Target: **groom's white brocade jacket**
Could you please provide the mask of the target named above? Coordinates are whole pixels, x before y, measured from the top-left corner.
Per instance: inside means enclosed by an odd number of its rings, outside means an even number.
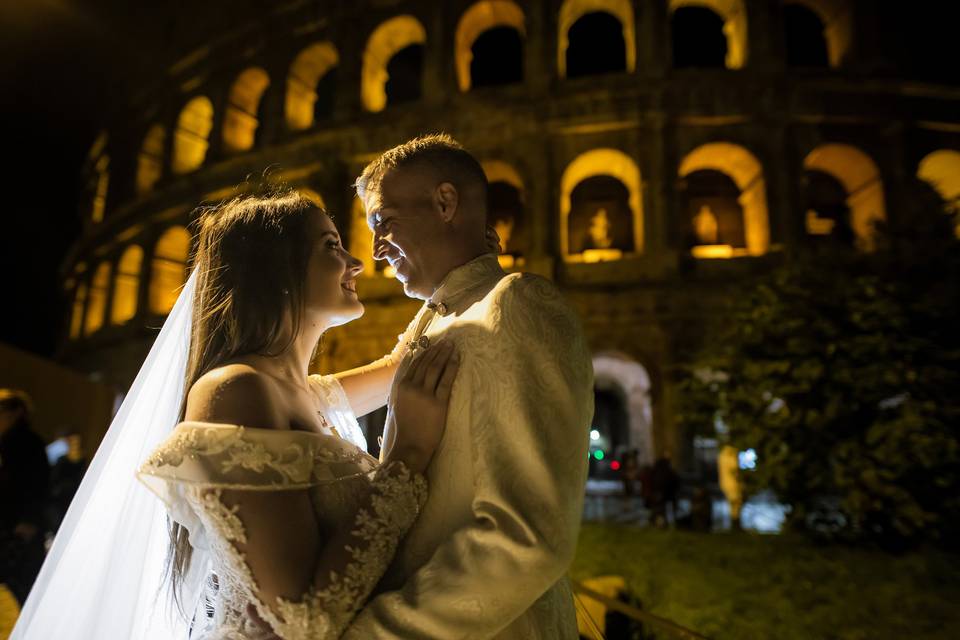
[[[578,638],[572,592],[565,574],[573,556],[581,518],[590,426],[593,410],[593,376],[591,359],[579,320],[550,281],[531,274],[505,274],[492,254],[480,257],[450,273],[401,338],[407,344],[424,335],[431,341],[453,339],[461,356],[460,370],[452,391],[445,434],[427,472],[430,496],[381,583],[377,595],[358,615],[344,637],[350,640],[387,638],[451,640],[489,638],[526,640]],[[388,414],[383,443],[388,448],[396,429],[391,410]],[[396,380],[424,349],[413,348],[401,364]],[[392,410],[397,388],[389,396]]]

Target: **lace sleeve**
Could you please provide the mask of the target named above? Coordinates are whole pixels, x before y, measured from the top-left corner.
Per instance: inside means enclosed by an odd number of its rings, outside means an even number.
[[[426,497],[426,481],[400,463],[377,467],[374,459],[336,437],[304,432],[285,432],[201,423],[184,423],[144,462],[137,475],[166,502],[171,517],[189,529],[191,545],[208,552],[217,583],[212,624],[235,631],[242,637],[262,637],[266,630],[286,640],[337,639],[363,604],[391,561],[398,543],[414,521]],[[309,491],[344,493],[350,506],[322,537]]]
[[[398,544],[413,523],[427,496],[426,480],[419,474],[413,474],[401,463],[393,463],[379,469],[369,486],[369,491],[362,507],[357,510],[353,525],[331,539],[321,552],[314,582],[303,599],[297,603],[280,598],[276,606],[280,617],[270,622],[280,637],[293,639],[302,638],[330,639],[339,638],[366,600],[392,560]]]

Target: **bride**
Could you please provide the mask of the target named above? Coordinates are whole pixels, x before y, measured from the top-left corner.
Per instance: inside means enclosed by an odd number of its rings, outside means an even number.
[[[324,331],[362,316],[354,283],[363,266],[345,250],[330,218],[297,193],[240,197],[201,214],[194,270],[95,457],[10,638],[32,640],[51,638],[318,639],[338,637],[378,582],[427,494],[424,470],[440,440],[458,363],[454,347],[439,342],[421,353],[399,384],[396,411],[399,437],[379,462],[364,453],[365,443],[355,417],[383,405],[404,346],[402,341],[391,355],[364,367],[333,376],[308,376],[308,366]],[[175,606],[165,606],[158,589],[164,576]]]

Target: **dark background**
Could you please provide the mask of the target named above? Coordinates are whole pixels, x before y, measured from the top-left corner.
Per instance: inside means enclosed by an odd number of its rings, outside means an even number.
[[[117,117],[112,102],[125,94],[127,82],[152,74],[160,78],[173,61],[219,29],[257,19],[263,10],[276,4],[260,0],[234,0],[230,3],[138,0],[0,0],[0,134],[7,159],[0,173],[3,177],[0,237],[0,273],[4,274],[0,323],[0,341],[47,357],[54,353],[65,315],[58,272],[64,255],[81,230],[77,209],[80,187],[80,169],[97,132]],[[928,0],[908,3],[882,0],[863,4],[874,5],[883,51],[904,64],[891,75],[960,86],[960,66],[951,3]],[[329,11],[319,2],[318,11]]]

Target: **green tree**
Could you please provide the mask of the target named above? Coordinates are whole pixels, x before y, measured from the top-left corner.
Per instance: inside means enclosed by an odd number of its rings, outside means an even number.
[[[757,468],[743,476],[746,490],[772,489],[791,509],[789,525],[849,540],[872,539],[891,546],[928,539],[955,540],[960,536],[960,245],[954,236],[952,220],[937,209],[910,215],[909,225],[879,228],[880,246],[873,254],[857,253],[840,246],[816,247],[786,257],[782,265],[760,279],[733,304],[722,338],[697,355],[684,383],[681,419],[692,430],[719,423],[725,427],[724,437],[740,449],[753,448],[758,454]],[[828,527],[822,515],[831,514]]]

